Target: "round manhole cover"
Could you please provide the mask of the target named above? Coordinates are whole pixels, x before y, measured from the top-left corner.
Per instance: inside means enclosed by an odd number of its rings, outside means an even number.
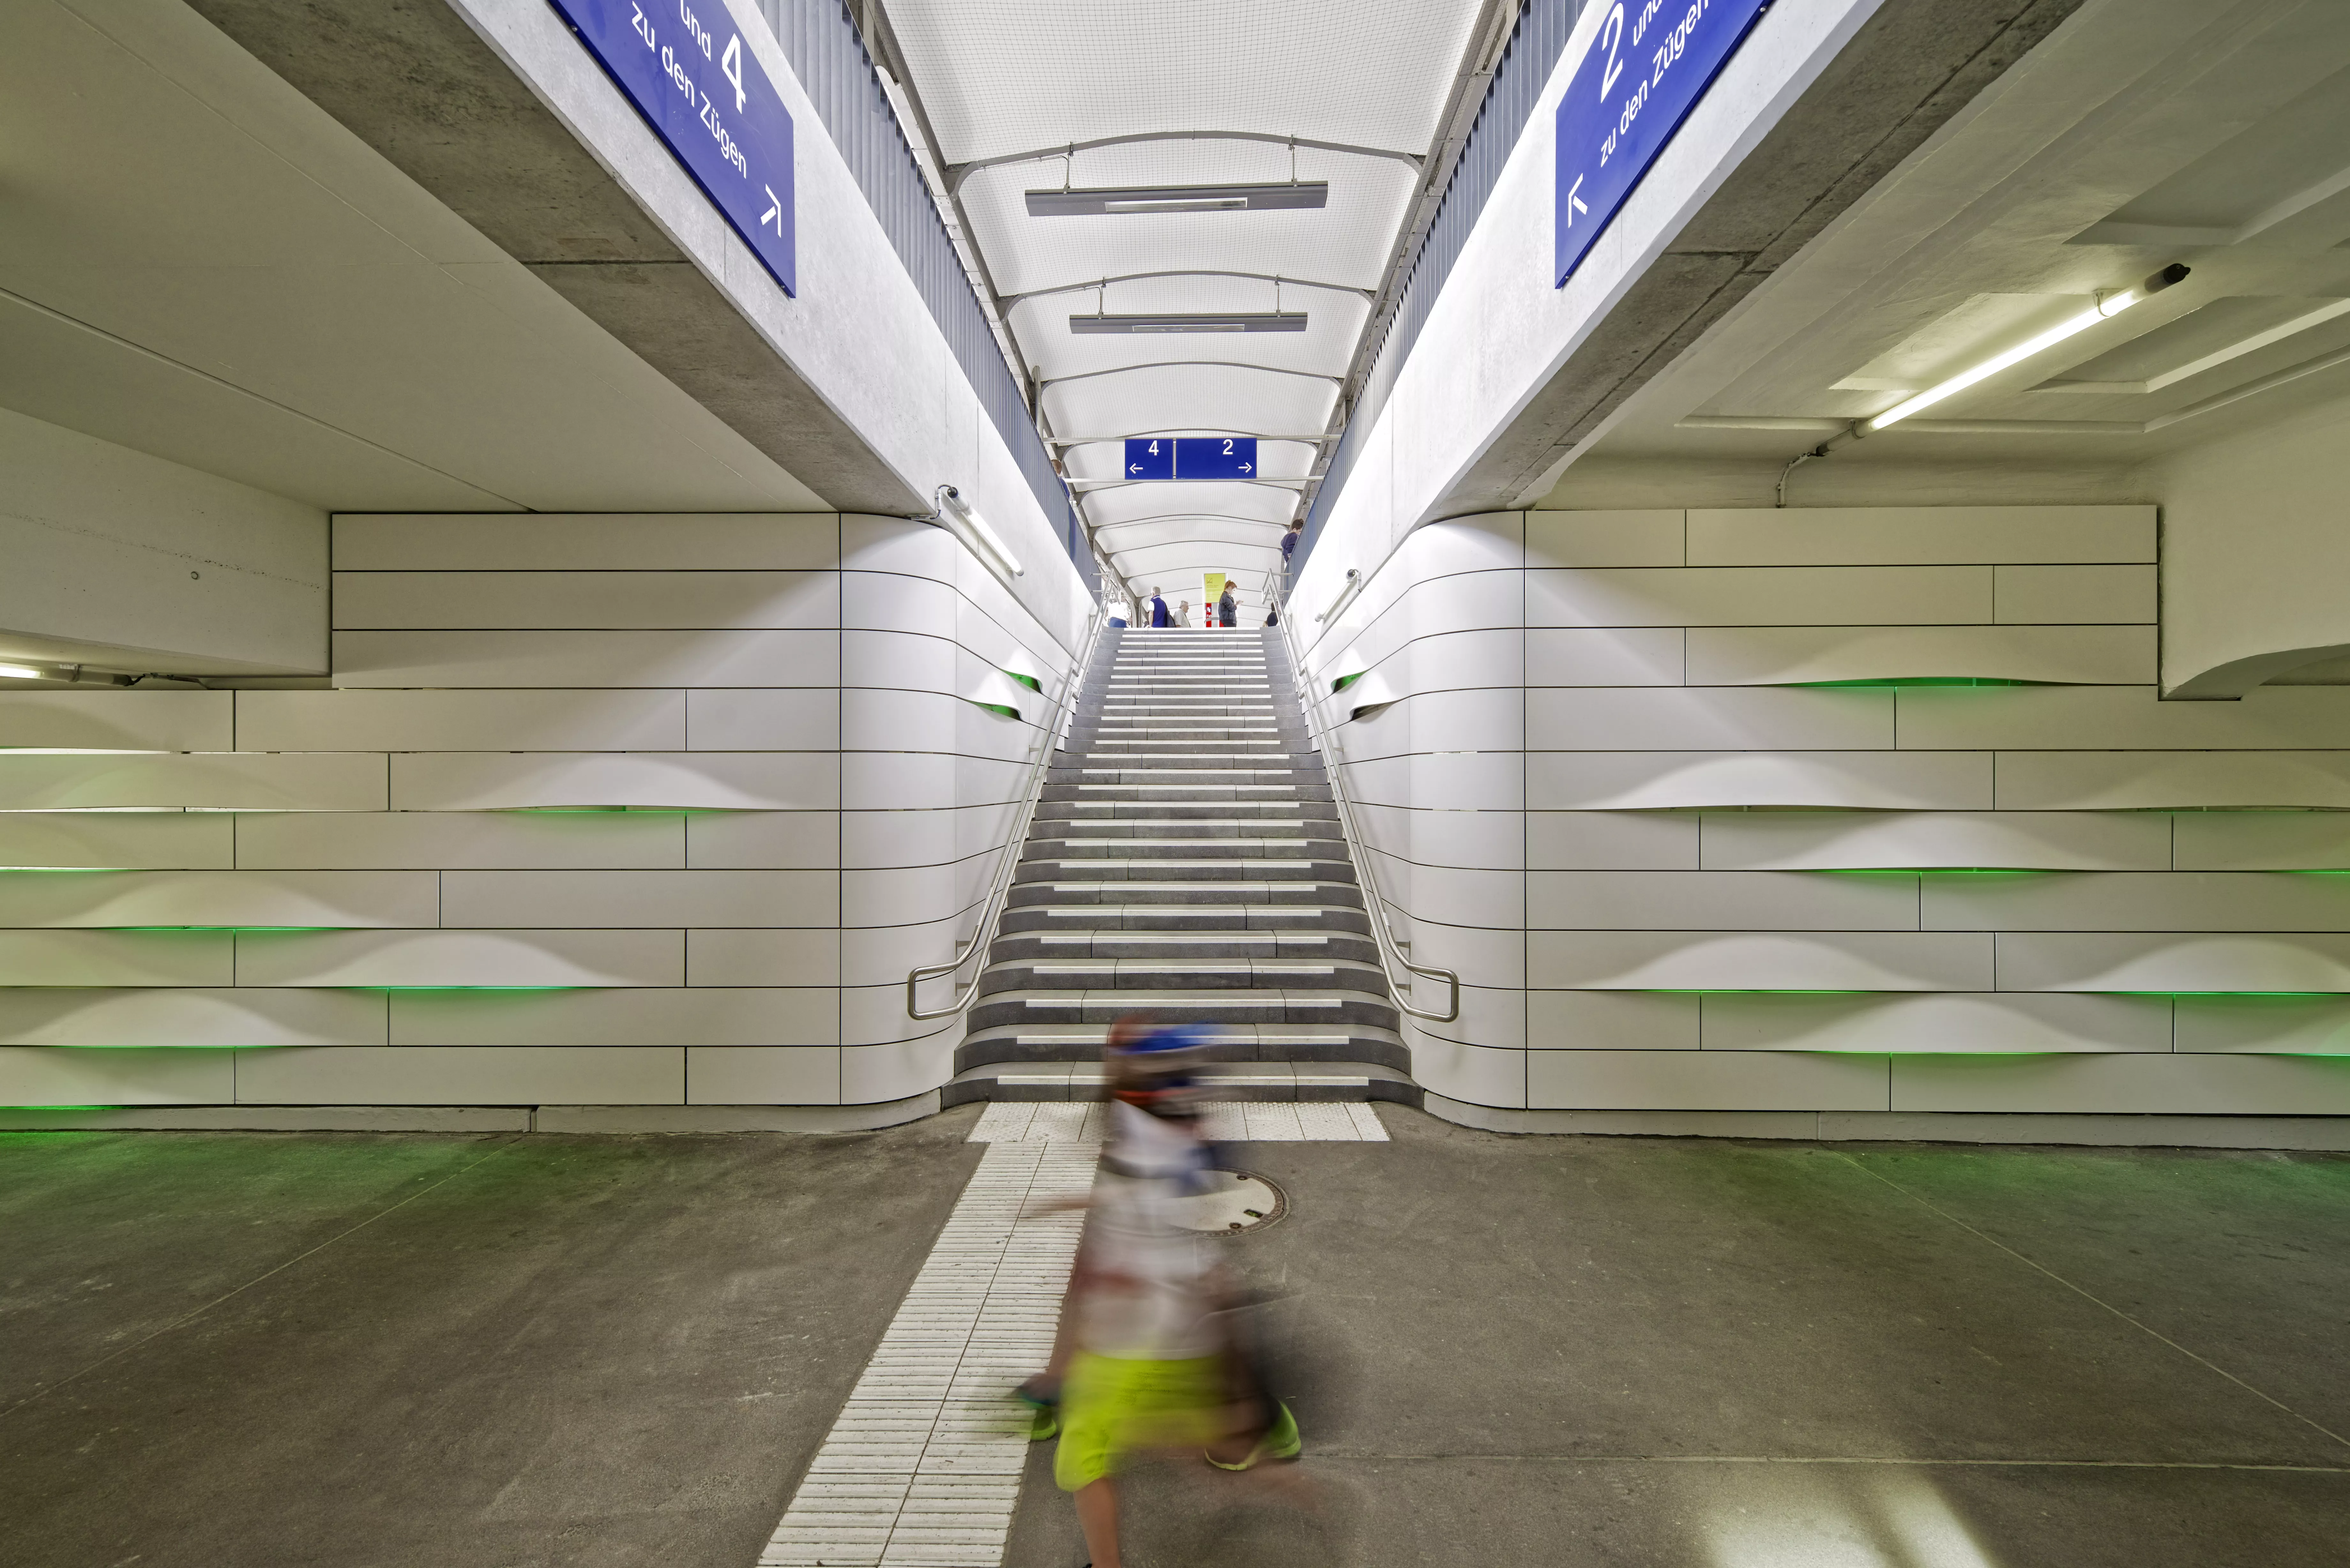
[[[1207,1189],[1180,1200],[1177,1223],[1198,1232],[1229,1234],[1261,1229],[1282,1218],[1287,1208],[1285,1194],[1269,1179],[1245,1172],[1217,1170],[1207,1173]]]

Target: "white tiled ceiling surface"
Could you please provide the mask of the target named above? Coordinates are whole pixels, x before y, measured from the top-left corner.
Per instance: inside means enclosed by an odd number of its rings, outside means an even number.
[[[1231,571],[1259,619],[1279,542],[1336,403],[1405,224],[1450,92],[1482,11],[1475,0],[1384,0],[1373,16],[1356,0],[1211,0],[1178,5],[1128,0],[886,0],[890,26],[949,168],[1032,152],[1039,156],[962,171],[958,188],[972,235],[1000,293],[1024,362],[1041,379],[1044,417],[1104,548],[1130,582],[1198,598],[1201,572]],[[1326,181],[1328,204],[1317,210],[1034,217],[1024,193],[1058,188],[1283,182]],[[1244,434],[1289,440],[1260,447],[1261,476],[1281,483],[1116,483],[1125,435]],[[1304,332],[1074,335],[1072,315],[1275,311],[1306,315]],[[1113,138],[1148,138],[1067,152],[1072,144]],[[1275,141],[1233,140],[1201,133],[1250,133]],[[1287,145],[1289,137],[1364,150]]]

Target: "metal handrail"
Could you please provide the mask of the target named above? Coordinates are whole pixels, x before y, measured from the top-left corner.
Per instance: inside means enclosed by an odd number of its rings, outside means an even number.
[[[1371,924],[1389,984],[1391,999],[1401,1012],[1430,1022],[1451,1023],[1460,1017],[1461,986],[1457,971],[1412,962],[1404,957],[1392,930],[1388,902],[1378,888],[1376,866],[1357,820],[1342,776],[1341,766],[1321,720],[1319,692],[1311,689],[1305,661],[1293,634],[1290,621],[1285,616],[1276,623],[1292,659],[1312,737],[1323,755],[1343,832],[1355,854],[1369,904],[1376,916]],[[1449,1004],[1443,1012],[1421,1009],[1404,998],[1405,987],[1398,984],[1398,968],[1414,975],[1443,980],[1449,987]]]
[[[917,989],[923,981],[951,975],[988,950],[1040,800],[1045,774],[1062,741],[1065,728],[1075,714],[1078,695],[1087,677],[1097,644],[1109,618],[1106,608],[1097,608],[1084,648],[1076,661],[1023,793],[1023,801],[1015,828],[1005,843],[987,903],[969,946],[950,962],[916,968],[909,972],[905,985],[908,1016],[921,1022],[949,1017],[965,1011],[978,995],[980,982],[977,977],[946,1008],[925,1012],[919,1007]]]

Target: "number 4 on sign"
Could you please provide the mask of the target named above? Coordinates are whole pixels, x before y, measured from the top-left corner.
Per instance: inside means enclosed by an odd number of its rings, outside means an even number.
[[[769,208],[761,215],[760,223],[763,228],[772,224],[779,239],[783,234],[782,209],[780,201],[771,186],[763,185],[769,202]]]
[[[1567,225],[1572,226],[1575,213],[1587,213],[1589,210],[1577,194],[1586,176],[1578,175],[1567,193],[1569,207],[1566,216]]]
[[[746,93],[743,86],[741,37],[739,34],[733,36],[722,57],[721,69],[733,88],[737,113],[742,112],[746,105]]]

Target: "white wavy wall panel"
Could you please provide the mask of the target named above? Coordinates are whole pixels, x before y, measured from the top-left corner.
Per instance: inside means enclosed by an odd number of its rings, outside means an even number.
[[[903,976],[966,939],[1090,608],[1073,592],[1055,625],[1024,608],[943,533],[914,523],[826,516],[341,517],[335,532],[336,690],[0,693],[0,1103],[811,1104],[883,1102],[921,1093],[950,1075],[952,1033],[904,1017]]]
[[[1462,1020],[1411,1027],[1417,1075],[1437,1095],[1494,1106],[1640,1109],[1898,1109],[2257,1113],[2349,1110],[2350,1000],[2349,878],[2350,816],[2350,691],[2280,687],[2230,703],[2160,702],[2156,685],[2156,521],[2151,507],[2119,506],[1501,514],[1429,526],[1409,536],[1332,623],[1299,619],[1311,675],[1374,849],[1370,857],[1420,960],[1461,972]]]

